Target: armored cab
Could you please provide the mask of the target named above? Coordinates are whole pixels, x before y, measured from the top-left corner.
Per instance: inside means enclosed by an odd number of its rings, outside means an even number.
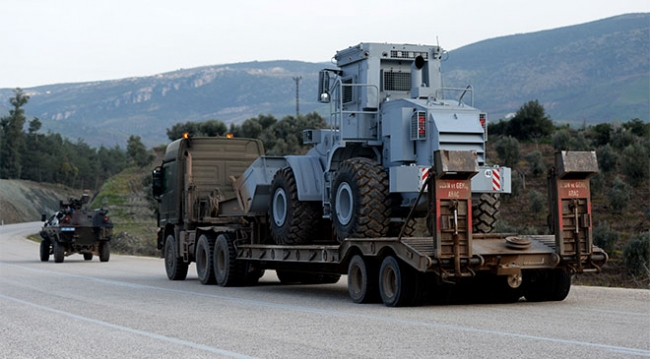
[[[44,213],[41,221],[45,222],[40,234],[42,238],[40,249],[40,261],[48,261],[52,253],[55,263],[62,263],[65,257],[77,253],[82,254],[85,260],[92,260],[93,255],[98,255],[101,262],[109,262],[110,254],[109,242],[113,231],[113,223],[107,215],[106,209],[92,210],[88,209],[89,196],[85,194],[78,199],[69,198],[67,202],[60,201],[59,210],[48,219]]]

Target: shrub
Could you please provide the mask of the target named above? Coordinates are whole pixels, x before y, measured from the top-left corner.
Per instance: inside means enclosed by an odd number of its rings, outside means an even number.
[[[503,163],[506,167],[517,168],[517,165],[521,158],[521,154],[518,140],[509,136],[501,138],[495,145],[495,148],[499,157]]]
[[[594,228],[593,235],[593,240],[594,244],[602,248],[608,253],[613,253],[616,243],[620,237],[620,233],[612,228],[607,222],[602,222]]]
[[[533,190],[529,193],[528,198],[530,202],[530,208],[531,212],[537,216],[544,210],[545,206],[545,196],[541,194],[541,193],[535,190]]]
[[[631,190],[629,185],[622,180],[618,176],[613,180],[613,185],[611,189],[608,193],[609,205],[613,212],[619,214],[625,209],[626,209],[629,203],[631,194],[630,195]]]
[[[650,275],[650,232],[644,232],[629,242],[625,249],[623,254],[625,261],[626,268],[634,275]]]
[[[621,170],[627,177],[631,185],[636,187],[642,184],[650,175],[650,162],[645,147],[640,144],[632,144],[624,149],[621,156]]]

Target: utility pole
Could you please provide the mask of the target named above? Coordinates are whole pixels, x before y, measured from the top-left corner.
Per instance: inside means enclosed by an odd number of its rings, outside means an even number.
[[[294,82],[295,80],[296,86],[296,120],[299,116],[299,81],[303,78],[300,76],[296,77],[293,77]]]

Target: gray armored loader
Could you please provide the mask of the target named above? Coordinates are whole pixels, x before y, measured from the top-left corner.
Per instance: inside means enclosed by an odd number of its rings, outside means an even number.
[[[110,254],[109,242],[111,238],[113,229],[113,223],[107,215],[107,210],[90,210],[86,207],[90,197],[86,193],[78,199],[69,198],[68,202],[60,201],[59,210],[48,219],[44,213],[41,220],[45,222],[40,234],[42,238],[40,249],[40,261],[48,261],[51,253],[56,263],[64,262],[64,257],[77,253],[82,254],[85,260],[92,260],[93,255],[98,255],[101,262],[109,262]]]

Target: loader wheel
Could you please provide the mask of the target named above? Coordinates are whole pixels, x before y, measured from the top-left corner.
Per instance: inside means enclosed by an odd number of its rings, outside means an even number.
[[[500,199],[499,194],[484,193],[477,199],[473,199],[472,204],[472,228],[475,233],[491,233],[495,231],[500,204]]]
[[[188,269],[188,264],[183,262],[182,258],[177,255],[176,248],[175,239],[173,235],[169,235],[166,239],[164,247],[165,268],[167,275],[170,280],[183,280],[186,278]]]
[[[110,246],[108,242],[101,242],[99,245],[99,256],[100,262],[108,262],[110,259]]]
[[[84,260],[87,261],[88,261],[92,260],[93,256],[93,254],[91,253],[83,253]]]
[[[223,287],[240,286],[245,284],[246,275],[244,263],[236,259],[236,249],[234,245],[234,236],[229,233],[223,233],[218,235],[215,244],[213,256],[213,265],[215,278],[218,285]]]
[[[53,252],[54,262],[57,263],[62,263],[64,260],[65,253],[65,249],[63,245],[57,241],[54,241],[53,246]]]
[[[375,264],[359,255],[355,255],[351,260],[348,267],[348,289],[351,299],[356,303],[374,303],[379,300],[378,277],[378,271]]]
[[[389,227],[390,217],[390,201],[388,193],[388,177],[381,165],[371,159],[363,158],[352,158],[343,162],[339,168],[333,184],[333,196],[331,200],[333,212],[334,226],[338,241],[342,241],[347,238],[374,238],[386,236]]]
[[[210,239],[204,234],[199,237],[196,250],[196,267],[198,278],[202,284],[212,284],[216,283],[213,265],[213,255],[215,243],[214,239]]]
[[[418,273],[414,273],[406,264],[402,263],[396,258],[392,256],[387,256],[383,261],[379,273],[379,291],[383,302],[386,306],[393,307],[407,306],[413,304],[415,300],[416,289],[416,285],[415,281],[418,277]]]
[[[49,261],[51,242],[48,240],[43,239],[40,244],[40,261],[45,262]]]
[[[402,229],[404,222],[390,222],[388,231],[386,235],[389,237],[398,237]],[[402,235],[404,237],[412,237],[416,230],[417,225],[417,221],[415,218],[411,218],[408,222],[406,226]]]
[[[312,242],[313,238],[317,235],[316,230],[318,227],[316,224],[320,219],[319,207],[316,202],[307,202],[298,200],[297,186],[294,173],[290,167],[286,167],[279,170],[274,177],[271,188],[271,195],[269,206],[269,215],[271,226],[271,233],[276,243],[289,245],[296,244],[307,244]]]

